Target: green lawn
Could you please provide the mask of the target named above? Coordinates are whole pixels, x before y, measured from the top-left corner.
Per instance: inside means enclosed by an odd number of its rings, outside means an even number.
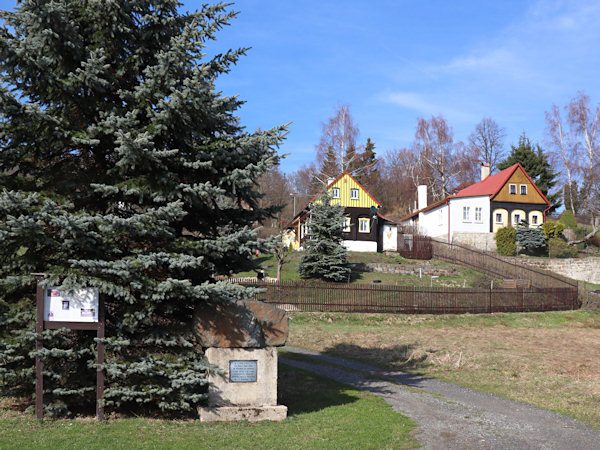
[[[288,406],[288,419],[280,423],[261,422],[257,423],[202,423],[196,420],[161,420],[141,418],[111,418],[103,423],[96,423],[93,418],[81,418],[70,420],[49,420],[39,423],[30,415],[16,411],[6,399],[0,402],[0,448],[7,448],[149,448],[300,448],[413,448],[417,444],[409,433],[417,424],[392,410],[381,398],[294,368],[281,364],[279,375],[279,403]]]
[[[481,287],[490,285],[490,277],[474,270],[460,266],[436,260],[426,261],[405,259],[399,255],[388,255],[381,253],[357,252],[348,252],[348,260],[352,267],[351,284],[361,283],[372,284],[374,280],[378,280],[383,284],[406,286],[437,286],[460,287]],[[367,271],[365,265],[369,263],[399,264],[406,267],[417,267],[414,275],[390,274]],[[293,251],[282,270],[282,281],[293,281],[301,279],[297,268],[303,252]],[[266,276],[275,278],[277,274],[277,266],[275,258],[271,255],[262,255],[257,258],[257,262],[263,267]],[[447,276],[443,275],[433,279],[425,275],[419,277],[418,268],[425,265],[435,268],[454,268],[454,273]],[[246,272],[233,275],[237,277],[255,276],[256,272]],[[495,280],[496,285],[500,281]]]

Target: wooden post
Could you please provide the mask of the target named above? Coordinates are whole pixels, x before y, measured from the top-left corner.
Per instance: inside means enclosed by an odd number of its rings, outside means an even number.
[[[105,362],[104,347],[104,342],[97,342],[97,384],[96,407],[96,411],[97,421],[103,421],[104,417],[104,407],[103,403],[104,385],[104,374],[102,366]],[[98,304],[98,320],[97,337],[102,340],[105,336],[105,322],[104,299],[100,296]]]
[[[42,335],[44,327],[44,316],[44,289],[41,285],[42,278],[38,276],[37,281],[36,304],[36,358],[35,362],[36,372],[36,403],[35,410],[37,419],[42,420],[44,412],[43,411],[43,363],[38,353],[43,349],[43,344]]]

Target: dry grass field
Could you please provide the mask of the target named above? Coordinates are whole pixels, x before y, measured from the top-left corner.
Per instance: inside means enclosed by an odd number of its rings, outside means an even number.
[[[563,413],[600,427],[600,313],[570,311],[566,312],[497,314],[487,315],[456,315],[452,316],[312,313],[292,313],[291,318],[291,330],[288,344],[317,351],[323,351],[370,362],[386,367],[417,373]]]

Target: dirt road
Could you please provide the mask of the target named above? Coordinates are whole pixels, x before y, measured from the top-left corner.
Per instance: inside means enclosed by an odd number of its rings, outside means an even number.
[[[383,397],[395,410],[419,423],[416,436],[425,449],[509,449],[600,449],[600,431],[575,420],[559,414],[435,380],[428,379],[397,371],[390,371],[365,363],[291,347],[283,347],[288,351],[301,354],[311,358],[296,359],[279,357],[285,364],[304,369]]]

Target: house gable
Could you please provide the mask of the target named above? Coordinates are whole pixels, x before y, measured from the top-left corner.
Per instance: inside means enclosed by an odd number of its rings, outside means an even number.
[[[378,208],[381,204],[375,200],[364,187],[347,172],[344,172],[336,179],[328,185],[327,190],[331,198],[331,204],[340,204],[345,207],[369,208],[373,206]],[[334,196],[334,189],[338,190],[339,196]],[[355,190],[355,195],[353,196],[353,190]],[[316,201],[316,197],[313,201]]]
[[[533,204],[549,204],[548,200],[544,196],[535,185],[531,179],[520,165],[518,166],[496,194],[490,199],[496,202],[522,203]],[[511,184],[512,188],[514,193],[511,193]]]

